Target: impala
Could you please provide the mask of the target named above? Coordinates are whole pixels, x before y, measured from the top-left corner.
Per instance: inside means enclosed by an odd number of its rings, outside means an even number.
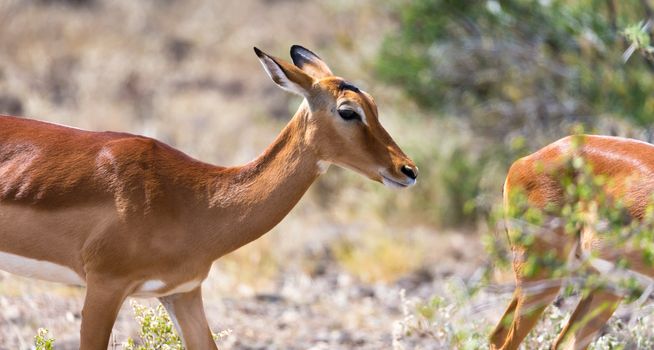
[[[0,269],[21,275],[52,281],[87,286],[82,314],[80,346],[81,350],[106,349],[115,318],[126,297],[157,297],[167,309],[187,349],[216,349],[203,309],[201,286],[214,260],[262,236],[284,218],[314,181],[332,164],[343,166],[390,187],[406,187],[414,185],[419,171],[380,124],[376,105],[371,96],[341,78],[335,76],[319,56],[296,44],[291,49],[292,64],[253,48],[266,72],[280,88],[305,97],[299,109],[278,137],[258,158],[243,166],[222,167],[200,162],[169,146],[151,138],[116,132],[90,132],[37,121],[5,116],[0,117]]]
[[[566,161],[573,150],[592,166],[592,174],[607,179],[603,190],[609,198],[620,199],[625,205],[630,217],[642,220],[654,193],[654,145],[625,138],[586,135],[580,145],[571,136],[555,142],[532,154],[515,162],[509,170],[504,189],[505,208],[511,205],[509,193],[518,190],[524,192],[529,206],[545,210],[547,205],[562,205],[564,193],[560,180],[566,170]],[[525,267],[526,260],[547,252],[554,253],[554,258],[564,264],[571,255],[597,257],[590,260],[592,273],[605,274],[621,259],[625,259],[631,269],[636,272],[654,278],[654,268],[645,261],[643,252],[635,248],[621,245],[615,245],[594,229],[583,228],[576,234],[565,233],[563,220],[554,218],[552,227],[534,232],[533,243],[527,246],[516,242],[511,242],[514,255],[513,267],[516,280],[516,288],[512,300],[490,338],[491,349],[517,349],[522,341],[534,326],[545,308],[555,299],[561,287],[562,279],[551,279],[551,271],[543,265],[535,274],[527,273]],[[586,349],[616,309],[622,297],[607,287],[597,287],[582,297],[565,326],[553,344],[553,349]],[[518,229],[509,225],[509,231]]]

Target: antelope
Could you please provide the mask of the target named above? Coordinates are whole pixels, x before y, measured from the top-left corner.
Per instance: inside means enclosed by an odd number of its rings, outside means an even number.
[[[606,182],[602,189],[608,198],[621,199],[630,218],[642,221],[654,193],[654,145],[631,139],[603,136],[583,135],[581,145],[576,146],[574,136],[561,139],[524,158],[517,160],[510,168],[505,182],[503,195],[506,208],[513,204],[508,193],[518,190],[525,194],[529,206],[543,210],[551,203],[560,208],[564,194],[560,179],[566,168],[565,161],[573,151],[591,165],[593,175],[604,177]],[[551,279],[551,270],[542,265],[535,274],[528,274],[525,270],[525,262],[530,258],[546,252],[553,253],[555,259],[564,264],[578,256],[597,257],[590,260],[590,274],[606,275],[620,259],[625,259],[631,271],[654,278],[654,267],[645,261],[643,252],[633,247],[616,245],[594,229],[581,228],[577,234],[566,233],[564,229],[565,224],[558,213],[552,216],[553,227],[533,232],[533,244],[525,245],[518,242],[511,242],[513,254],[513,266],[516,282],[516,288],[511,302],[490,337],[490,349],[516,349],[535,325],[545,308],[555,299],[562,285],[562,279]],[[553,344],[552,349],[586,349],[609,319],[624,297],[608,287],[597,287],[581,297],[567,324],[562,330]],[[509,224],[507,230],[515,232],[516,228]]]
[[[116,315],[127,297],[156,297],[164,305],[187,349],[217,349],[204,313],[201,286],[214,260],[258,238],[278,224],[296,204],[311,184],[333,164],[350,169],[389,187],[405,188],[416,184],[418,168],[402,151],[379,122],[376,104],[370,95],[332,72],[317,54],[295,44],[290,51],[293,64],[267,54],[255,47],[254,51],[267,74],[281,88],[304,98],[296,113],[274,141],[258,158],[242,166],[222,167],[201,162],[155,139],[120,132],[91,132],[38,121],[8,116],[0,116],[0,269],[20,275],[86,287],[80,330],[80,350],[106,350]]]

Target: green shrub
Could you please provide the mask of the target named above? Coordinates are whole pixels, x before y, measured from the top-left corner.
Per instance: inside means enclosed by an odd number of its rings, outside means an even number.
[[[141,305],[134,301],[130,302],[136,318],[140,326],[139,333],[140,340],[137,345],[133,339],[129,338],[125,345],[125,350],[183,350],[183,345],[181,339],[175,332],[173,324],[163,306],[159,305],[155,308],[151,308]]]
[[[129,338],[124,345],[126,350],[183,350],[184,348],[181,339],[177,334],[173,324],[168,314],[162,305],[152,308],[142,305],[132,300],[131,305],[133,309],[135,317],[140,326],[139,333],[139,342]],[[213,335],[214,340],[219,340],[231,334],[231,330],[225,330]]]
[[[646,131],[646,137],[654,138],[654,76],[651,64],[639,54],[625,64],[622,57],[627,45],[624,39],[638,40],[640,47],[648,46],[649,30],[626,28],[642,19],[648,3],[635,0],[622,1],[615,9],[610,6],[615,1],[581,0],[568,1],[496,0],[394,0],[393,4],[399,28],[389,33],[382,45],[375,64],[376,70],[381,79],[398,87],[421,107],[427,116],[454,119],[469,136],[438,130],[431,148],[437,149],[455,139],[466,141],[447,153],[433,151],[419,161],[445,164],[438,173],[426,180],[439,192],[428,190],[432,210],[446,225],[459,225],[474,222],[488,213],[489,198],[496,198],[504,178],[495,174],[503,173],[517,156],[546,144],[567,134],[570,125],[581,122],[591,129],[602,125],[603,120],[622,120]],[[521,143],[519,150],[513,148],[516,142]],[[606,128],[602,133],[615,131]]]
[[[389,34],[382,46],[377,64],[377,70],[382,78],[401,87],[413,99],[426,108],[438,111],[447,111],[458,118],[471,118],[482,127],[506,132],[524,126],[525,121],[535,123],[534,127],[543,126],[556,127],[555,121],[564,118],[578,119],[583,113],[597,115],[611,112],[645,126],[654,121],[654,106],[648,93],[654,86],[654,77],[645,60],[638,59],[624,66],[621,55],[626,48],[618,30],[642,19],[646,3],[634,0],[623,1],[617,9],[611,10],[610,2],[593,0],[554,1],[520,0],[488,1],[425,0],[409,1],[398,0],[396,9],[400,24],[399,31]],[[528,111],[519,109],[525,102],[543,110]],[[524,112],[535,113],[534,120]],[[506,125],[511,118],[515,125]],[[649,37],[641,34],[639,38]]]

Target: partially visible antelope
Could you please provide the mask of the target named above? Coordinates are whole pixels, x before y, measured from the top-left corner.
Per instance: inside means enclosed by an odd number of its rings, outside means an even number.
[[[390,187],[409,187],[416,183],[418,168],[401,150],[379,122],[376,104],[371,96],[340,77],[336,77],[318,55],[296,44],[291,49],[292,64],[254,49],[264,69],[278,86],[304,98],[297,112],[275,140],[258,158],[243,166],[223,167],[203,163],[157,140],[126,133],[85,131],[43,122],[7,116],[0,116],[0,269],[21,275],[52,281],[87,286],[82,315],[80,349],[85,350],[106,350],[115,318],[126,297],[157,297],[166,308],[187,349],[217,349],[203,311],[201,284],[216,259],[260,237],[284,218],[314,181],[332,164],[345,167]]]
[[[561,207],[564,201],[564,192],[560,180],[567,170],[566,160],[573,152],[583,158],[592,168],[593,175],[603,177],[606,181],[603,191],[608,197],[623,202],[630,217],[642,221],[654,195],[654,145],[635,140],[615,137],[584,135],[578,147],[572,136],[561,139],[524,158],[518,160],[510,167],[504,188],[505,209],[514,204],[509,195],[514,191],[522,191],[525,195],[529,206],[545,211],[547,206]],[[535,231],[533,243],[527,246],[511,241],[514,258],[513,265],[516,281],[516,288],[512,300],[490,338],[491,349],[516,349],[535,325],[543,311],[556,297],[563,281],[559,279],[551,279],[552,271],[543,265],[533,276],[526,272],[525,264],[529,258],[552,252],[560,264],[565,264],[570,256],[591,257],[591,272],[597,274],[607,274],[620,259],[624,259],[633,271],[654,278],[654,266],[648,264],[642,251],[629,245],[617,244],[595,229],[582,228],[577,234],[566,233],[564,229],[565,222],[553,216],[554,227]],[[598,287],[582,298],[553,345],[552,349],[586,349],[609,319],[623,298],[610,288]],[[510,237],[517,237],[510,232],[519,229],[509,224]]]

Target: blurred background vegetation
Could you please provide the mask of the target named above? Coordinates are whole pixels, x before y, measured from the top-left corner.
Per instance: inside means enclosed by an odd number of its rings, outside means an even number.
[[[350,172],[333,168],[317,182],[295,210],[271,234],[218,262],[207,289],[247,296],[284,291],[289,275],[300,274],[315,278],[335,270],[366,284],[383,283],[393,285],[410,278],[433,281],[442,275],[470,276],[484,257],[479,232],[488,232],[487,218],[500,201],[504,177],[511,161],[568,134],[571,126],[580,123],[595,133],[627,136],[649,141],[654,140],[654,64],[637,51],[625,63],[624,54],[631,44],[625,32],[650,39],[651,26],[641,30],[639,24],[653,17],[653,0],[374,0],[321,2],[288,0],[245,0],[234,2],[203,0],[0,0],[0,113],[16,114],[94,130],[121,130],[155,137],[207,162],[230,166],[252,160],[271,142],[299,105],[299,99],[276,88],[262,71],[251,49],[255,45],[274,55],[288,59],[288,48],[299,43],[319,53],[338,75],[344,76],[375,96],[383,124],[422,171],[417,186],[405,192],[392,191]],[[53,289],[0,274],[0,295],[16,297]],[[18,310],[36,323],[40,316]],[[76,315],[68,330],[75,334]],[[61,295],[82,293],[62,289]]]
[[[628,135],[652,141],[654,114],[654,63],[638,55],[624,63],[623,56],[629,45],[623,33],[624,29],[652,17],[652,4],[648,1],[626,0],[537,1],[523,0],[492,1],[418,0],[395,2],[395,16],[400,25],[398,30],[387,35],[381,46],[376,66],[380,78],[400,88],[432,118],[456,119],[472,136],[455,144],[447,154],[437,153],[445,167],[425,181],[440,183],[441,193],[429,193],[424,197],[446,202],[444,210],[434,211],[432,207],[425,215],[442,218],[441,222],[458,226],[488,211],[489,198],[496,198],[506,168],[517,156],[540,147],[568,133],[571,123],[581,123],[598,133]],[[434,161],[434,153],[430,153],[418,163],[427,164]]]

